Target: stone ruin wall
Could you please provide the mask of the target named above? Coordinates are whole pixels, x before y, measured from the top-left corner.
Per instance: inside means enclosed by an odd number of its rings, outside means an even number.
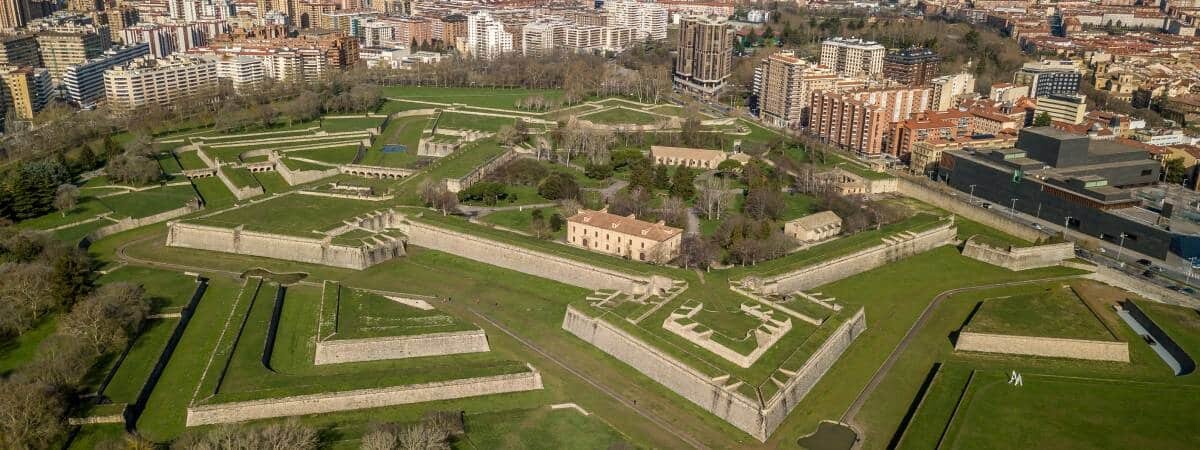
[[[1106,361],[1129,362],[1129,351],[1127,342],[1040,337],[967,332],[960,332],[955,344],[955,351],[962,351],[1024,355]]]
[[[951,242],[956,238],[957,229],[952,222],[946,222],[933,229],[916,233],[915,237],[891,244],[882,243],[868,249],[771,277],[761,279],[760,291],[767,294],[782,294],[797,291],[804,291],[852,276],[904,258],[916,255]]]
[[[598,267],[582,262],[491,240],[468,234],[449,230],[410,220],[401,229],[408,237],[408,242],[414,245],[452,254],[488,264],[592,290],[611,289],[638,295],[670,288],[674,280],[660,276],[638,276]]]
[[[965,200],[969,197],[968,193],[954,192],[956,196],[907,179],[897,179],[896,192],[905,196],[910,197],[943,209],[989,227],[1023,239],[1029,241],[1035,241],[1046,236],[1040,232],[1026,225],[1021,224],[991,210],[968,204]]]
[[[400,239],[371,247],[351,247],[326,243],[322,240],[251,231],[247,231],[242,228],[226,228],[179,222],[168,224],[167,246],[189,248],[264,257],[360,270],[404,254],[404,243]]]
[[[436,333],[420,335],[356,339],[343,339],[323,340],[316,343],[315,365],[342,363],[459,354],[491,351],[485,333],[482,329],[458,332]]]
[[[473,378],[409,385],[258,400],[195,406],[188,406],[186,427],[239,422],[251,420],[325,413],[479,396],[543,389],[540,373],[531,367],[530,372]]]
[[[962,254],[967,257],[1015,271],[1059,265],[1063,261],[1074,257],[1074,244],[1069,242],[1021,248],[1017,247],[1006,249],[998,248],[979,242],[972,238],[965,243]]]

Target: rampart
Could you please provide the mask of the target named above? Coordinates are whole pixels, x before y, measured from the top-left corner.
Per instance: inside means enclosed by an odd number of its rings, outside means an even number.
[[[1164,303],[1194,308],[1200,307],[1200,301],[1187,295],[1153,283],[1148,283],[1133,276],[1116,269],[1102,265],[1090,266],[1091,273],[1084,275],[1085,278],[1094,280],[1135,293],[1148,299]]]
[[[960,332],[956,340],[955,351],[962,351],[1024,355],[1106,361],[1129,362],[1128,344],[1123,342],[1009,335],[968,332]]]
[[[308,238],[244,230],[244,227],[227,228],[181,222],[173,222],[168,225],[167,246],[189,248],[264,257],[361,270],[373,265],[405,254],[404,241],[388,236],[376,236],[376,245],[355,247],[332,244],[328,238],[322,239]]]
[[[483,330],[472,330],[459,332],[437,333],[420,335],[354,339],[325,339],[317,342],[314,364],[326,364],[447,355],[491,351],[486,336]]]
[[[1069,242],[1028,247],[1020,247],[998,248],[987,244],[974,237],[965,241],[962,255],[967,257],[1015,271],[1059,265],[1063,261],[1074,257],[1074,244]]]
[[[448,178],[444,180],[447,189],[451,192],[458,192],[466,189],[477,182],[482,180],[497,169],[510,161],[517,158],[520,155],[512,148],[509,149],[476,168],[466,175],[456,179],[452,178]]]
[[[327,413],[487,395],[543,389],[540,373],[530,366],[530,372],[453,380],[420,384],[288,397],[260,400],[193,406],[187,408],[186,426],[196,426],[229,423],[261,419]]]
[[[268,156],[275,169],[288,184],[293,186],[311,182],[336,175],[340,173],[340,169],[336,167],[324,170],[294,170],[290,168],[281,160],[277,152],[270,152]]]
[[[116,223],[102,227],[93,231],[87,235],[88,241],[93,242],[108,236],[136,228],[177,218],[201,210],[200,201],[190,201],[185,206],[153,215],[136,219],[132,218],[121,219]]]
[[[710,377],[692,368],[602,319],[593,318],[569,306],[562,325],[563,329],[632,367],[672,391],[761,441],[765,441],[865,328],[865,313],[861,310],[840,326],[795,374],[784,383],[779,392],[763,403],[736,392],[737,384],[726,384],[726,376]]]
[[[255,186],[241,187],[232,182],[219,166],[215,173],[216,175],[222,182],[238,200],[243,200],[264,194],[265,190],[260,186]]]
[[[1009,219],[991,210],[967,204],[968,194],[959,193],[955,192],[953,196],[948,193],[906,178],[897,178],[896,192],[946,210],[963,217],[1028,241],[1036,241],[1046,236],[1038,231]]]
[[[746,277],[744,284],[759,293],[773,295],[807,290],[833,282],[853,275],[879,267],[887,263],[909,257],[952,242],[956,236],[957,228],[950,220],[928,230],[917,232],[906,232],[886,237],[883,243],[861,251],[801,268],[790,272],[764,278]]]
[[[410,244],[452,254],[481,262],[556,281],[593,290],[610,289],[636,294],[657,293],[672,287],[675,281],[661,276],[638,276],[599,267],[571,259],[491,240],[468,234],[437,227],[414,220],[407,220],[400,228],[406,235]]]
[[[385,179],[401,179],[412,175],[417,172],[411,169],[407,169],[351,164],[348,164],[339,166],[340,173],[358,176]]]

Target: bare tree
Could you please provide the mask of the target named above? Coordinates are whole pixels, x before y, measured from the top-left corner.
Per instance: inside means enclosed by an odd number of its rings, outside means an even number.
[[[0,334],[19,334],[31,328],[41,316],[58,304],[52,291],[54,270],[46,264],[37,262],[24,264],[11,264],[0,267]]]
[[[62,399],[51,389],[44,385],[14,380],[0,380],[0,447],[15,449],[41,449],[54,447],[66,429],[62,420],[65,409]]]
[[[570,217],[576,215],[583,207],[579,200],[572,198],[568,198],[559,201],[559,209],[564,217]]]
[[[707,269],[716,255],[716,250],[710,241],[699,235],[687,235],[682,238],[680,253],[680,263],[685,268],[695,267]]]
[[[197,433],[188,433],[176,440],[172,445],[172,449],[181,450],[242,450],[259,449],[282,450],[315,450],[320,442],[318,432],[301,424],[297,421],[292,419],[281,423],[276,423],[262,427],[251,427],[234,425],[222,426],[203,434]]]
[[[130,283],[119,282],[104,285],[89,297],[76,304],[60,324],[61,333],[74,337],[87,344],[97,355],[121,349],[139,329],[150,311],[150,304],[144,298],[144,291],[140,286]]]
[[[682,228],[687,226],[688,220],[688,205],[682,200],[677,197],[671,197],[662,202],[661,206],[657,209],[657,216],[669,226]]]
[[[54,207],[61,212],[62,216],[65,217],[67,213],[75,208],[77,204],[79,196],[79,191],[78,187],[72,184],[63,184],[58,186],[53,204]]]
[[[720,220],[722,213],[728,209],[732,201],[732,195],[730,191],[730,181],[722,177],[707,177],[699,190],[697,200],[697,204],[703,208],[705,215],[708,220]]]

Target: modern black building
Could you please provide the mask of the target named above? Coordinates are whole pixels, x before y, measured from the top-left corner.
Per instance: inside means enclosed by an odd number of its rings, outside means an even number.
[[[919,47],[910,48],[888,53],[884,59],[883,73],[885,78],[893,80],[904,85],[913,86],[920,86],[928,84],[930,80],[938,76],[941,57],[930,49]]]
[[[940,177],[952,187],[979,200],[1009,207],[1041,219],[1066,225],[1072,229],[1114,243],[1120,242],[1123,233],[1125,247],[1154,257],[1165,258],[1171,252],[1187,257],[1200,255],[1200,237],[1185,230],[1197,228],[1181,223],[1174,227],[1170,205],[1147,207],[1143,198],[1135,194],[1135,187],[1157,184],[1161,167],[1146,151],[1110,140],[1100,140],[1047,127],[1022,129],[1015,148],[983,151],[957,150],[945,152],[939,168]]]
[[[1068,60],[1056,61],[1048,60],[1044,61],[1025,63],[1023,67],[1014,74],[1014,84],[1030,86],[1030,97],[1036,98],[1056,94],[1075,94],[1079,92],[1082,75],[1073,61]]]

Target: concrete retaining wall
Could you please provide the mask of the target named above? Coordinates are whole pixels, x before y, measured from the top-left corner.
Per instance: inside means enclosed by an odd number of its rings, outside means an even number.
[[[639,295],[650,292],[658,292],[671,287],[675,283],[671,279],[659,276],[638,276],[594,266],[578,261],[525,248],[433,226],[410,219],[400,228],[407,236],[411,244],[460,256],[477,261],[572,285],[594,290],[611,289]]]
[[[175,222],[168,225],[167,246],[180,247],[257,256],[361,270],[372,265],[404,255],[404,242],[399,240],[382,242],[374,246],[352,247],[332,244],[326,239],[316,239],[250,231],[246,231],[242,227],[226,228],[179,222]],[[381,236],[380,241],[388,238]]]
[[[964,245],[962,255],[977,260],[1016,271],[1060,265],[1063,261],[1074,257],[1074,244],[1070,242],[1029,247],[1012,247],[1005,249],[991,246],[971,238]]]
[[[1163,303],[1195,308],[1200,307],[1200,301],[1187,295],[1143,280],[1115,269],[1101,265],[1090,267],[1093,272],[1083,277],[1091,279],[1132,292],[1151,300]]]
[[[214,173],[238,200],[243,200],[257,196],[265,193],[264,189],[260,186],[244,187],[239,187],[229,179],[219,167]]]
[[[955,345],[955,351],[964,351],[1025,355],[1107,361],[1129,362],[1128,343],[1122,342],[1007,335],[967,332],[962,332],[958,335]]]
[[[965,193],[957,193],[956,197],[949,194],[911,180],[902,178],[897,181],[896,192],[933,205],[987,226],[1029,241],[1035,241],[1045,237],[1046,235],[1025,225],[1013,221],[996,212],[967,203],[969,195]]]
[[[433,356],[491,351],[486,336],[483,330],[427,334],[421,335],[339,340],[324,340],[317,342],[314,364],[326,364]]]
[[[504,164],[517,158],[519,155],[512,147],[503,152],[461,178],[456,179],[448,178],[444,180],[447,190],[457,193],[468,188],[477,182],[482,180]]]
[[[877,268],[887,263],[915,255],[952,242],[956,238],[957,229],[952,222],[947,221],[932,229],[923,231],[907,236],[900,234],[884,238],[895,242],[885,242],[862,251],[825,261],[782,274],[755,280],[751,276],[749,284],[757,291],[766,294],[781,294],[812,289],[853,275]]]
[[[140,227],[173,219],[198,211],[202,209],[198,202],[191,202],[186,206],[154,215],[136,219],[129,218],[123,219],[114,224],[108,225],[97,229],[86,236],[91,243],[108,236]]]
[[[748,398],[735,390],[736,385],[725,385],[725,377],[710,377],[692,368],[611,324],[589,316],[569,306],[562,327],[567,331],[632,367],[672,391],[761,441],[765,441],[841,355],[849,345],[865,328],[865,315],[862,310],[838,328],[799,371],[764,406],[755,399]]]
[[[531,372],[390,387],[260,400],[196,406],[190,406],[187,410],[186,426],[195,426],[237,422],[261,419],[336,412],[486,395],[543,389],[540,372],[530,366]]]

